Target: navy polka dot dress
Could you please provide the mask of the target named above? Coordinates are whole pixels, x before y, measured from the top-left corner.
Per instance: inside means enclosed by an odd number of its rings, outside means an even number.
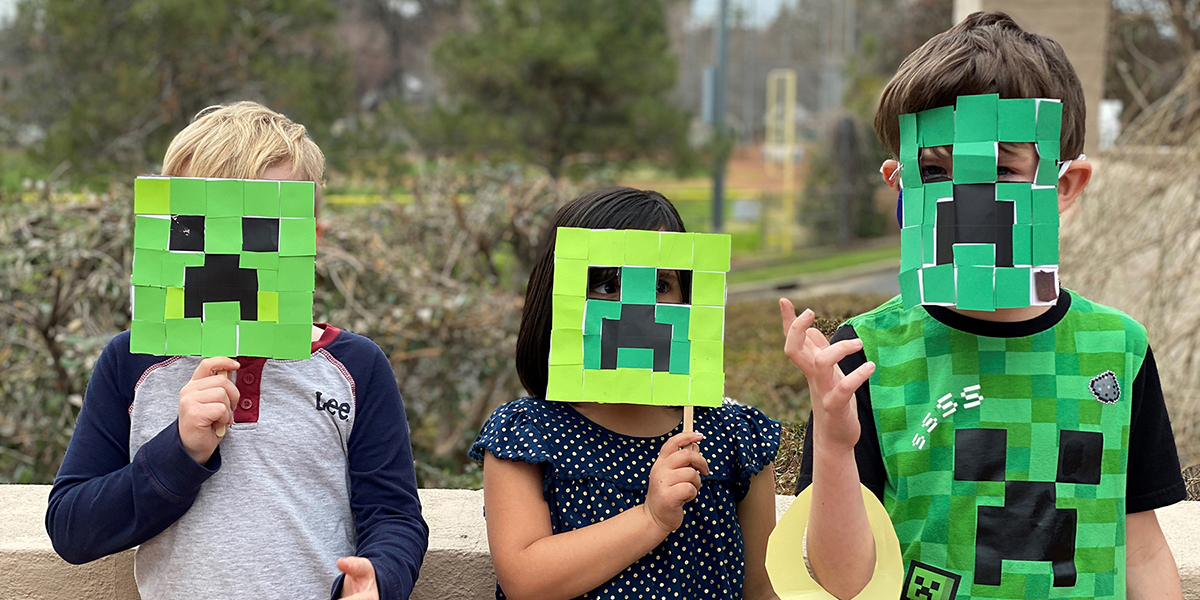
[[[719,408],[696,408],[694,428],[705,436],[700,448],[711,469],[697,498],[685,505],[684,524],[666,538],[663,543],[604,584],[579,598],[612,600],[689,599],[741,599],[744,574],[743,541],[736,512],[737,504],[748,494],[751,477],[775,460],[780,440],[780,425],[755,408],[727,403]],[[646,438],[621,435],[597,425],[566,404],[527,397],[496,408],[469,451],[472,458],[482,462],[485,450],[500,458],[544,466],[543,495],[550,509],[552,530],[555,534],[582,528],[614,516],[645,501],[650,469],[666,439],[682,431],[682,424],[667,434]],[[497,586],[497,599],[506,598]]]

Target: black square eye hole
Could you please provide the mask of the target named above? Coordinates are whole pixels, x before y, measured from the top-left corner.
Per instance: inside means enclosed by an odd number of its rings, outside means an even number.
[[[169,251],[185,251],[204,252],[204,216],[196,215],[172,215],[169,239]]]
[[[279,252],[279,219],[267,217],[243,217],[242,224],[243,251],[260,252]]]
[[[659,303],[670,304],[691,304],[693,274],[691,269],[665,269],[659,268],[657,272],[656,290],[660,297]]]

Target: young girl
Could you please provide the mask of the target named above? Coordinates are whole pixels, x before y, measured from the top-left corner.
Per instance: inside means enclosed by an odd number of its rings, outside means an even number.
[[[471,457],[483,462],[488,539],[498,581],[497,598],[524,599],[732,599],[776,599],[765,569],[766,544],[775,522],[773,461],[780,443],[780,426],[756,409],[728,403],[718,408],[695,408],[695,433],[683,433],[682,408],[650,405],[552,402],[545,400],[551,330],[554,237],[558,227],[685,231],[678,212],[660,193],[618,187],[587,194],[568,203],[555,215],[551,236],[531,274],[517,346],[517,371],[530,396],[497,408],[471,448]],[[659,271],[657,302],[682,303],[690,299],[690,271]],[[591,268],[588,298],[618,300],[621,283],[616,269]]]

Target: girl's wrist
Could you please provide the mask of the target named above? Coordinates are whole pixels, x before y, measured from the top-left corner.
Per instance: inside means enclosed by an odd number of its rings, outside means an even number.
[[[643,519],[649,522],[649,527],[643,528],[654,531],[658,536],[660,542],[665,539],[672,531],[667,525],[659,520],[653,513],[647,502],[638,506]]]

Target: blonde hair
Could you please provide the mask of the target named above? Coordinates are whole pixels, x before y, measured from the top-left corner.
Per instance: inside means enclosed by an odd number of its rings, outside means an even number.
[[[265,169],[288,161],[293,165],[292,180],[314,181],[320,187],[325,167],[325,157],[320,149],[307,134],[305,127],[292,121],[283,115],[255,102],[241,101],[207,108],[199,112],[192,122],[173,139],[165,154],[162,174],[168,176],[183,176],[213,178],[256,179],[261,177]]]

